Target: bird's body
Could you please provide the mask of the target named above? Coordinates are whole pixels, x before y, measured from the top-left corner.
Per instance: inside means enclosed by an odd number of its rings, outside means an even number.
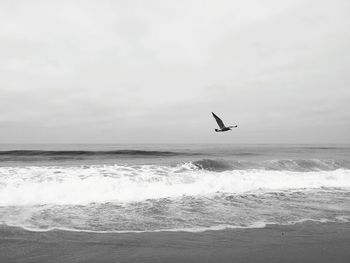
[[[216,132],[223,132],[228,131],[233,129],[231,128],[235,128],[239,127],[237,125],[233,126],[225,126],[222,120],[212,112],[212,114],[216,121],[220,129],[215,129]]]

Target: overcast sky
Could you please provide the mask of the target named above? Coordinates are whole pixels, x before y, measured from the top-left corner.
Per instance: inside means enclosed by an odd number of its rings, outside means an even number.
[[[350,0],[233,0],[135,1],[131,0],[119,1],[32,1],[0,0],[0,143],[216,143],[350,143]],[[211,111],[223,118],[225,124],[238,124],[239,128],[231,132],[215,133],[216,124]]]

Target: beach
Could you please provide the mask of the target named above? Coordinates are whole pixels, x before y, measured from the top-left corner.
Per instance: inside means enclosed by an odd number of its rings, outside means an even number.
[[[130,233],[92,233],[61,231],[35,232],[27,231],[19,228],[3,226],[0,229],[0,262],[43,262],[47,263],[62,262],[319,262],[349,262],[350,256],[350,223],[324,223],[306,222],[289,226],[269,225],[265,228],[253,229],[229,229],[217,231],[208,231],[196,233],[186,232]]]

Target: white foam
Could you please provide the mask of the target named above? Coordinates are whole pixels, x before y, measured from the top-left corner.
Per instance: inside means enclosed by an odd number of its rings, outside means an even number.
[[[199,170],[187,164],[182,166],[173,167],[149,165],[139,166],[126,166],[112,165],[108,166],[66,167],[0,167],[0,206],[20,205],[65,204],[82,205],[92,203],[119,202],[121,203],[143,201],[147,199],[172,198],[185,196],[211,195],[217,193],[228,193],[237,194],[249,192],[279,191],[293,189],[304,189],[330,187],[343,188],[350,188],[350,170],[340,169],[333,171],[301,172],[283,171],[249,170],[238,170],[218,172]]]
[[[120,234],[137,233],[148,233],[171,232],[182,232],[199,233],[209,231],[219,231],[229,229],[253,229],[264,228],[268,225],[283,225],[283,226],[299,224],[311,222],[318,223],[334,223],[332,222],[340,223],[344,223],[349,222],[349,217],[337,217],[332,220],[324,218],[319,219],[315,219],[307,218],[293,221],[289,221],[284,223],[268,222],[255,222],[250,224],[246,226],[237,225],[221,224],[212,226],[204,227],[173,228],[165,229],[143,230],[103,230],[99,231],[97,230],[81,229],[62,227],[58,227],[38,228],[17,224],[13,224],[3,223],[3,225],[21,228],[28,231],[35,232],[45,232],[56,231],[79,232],[86,233],[109,234],[116,233]]]
[[[266,223],[262,222],[257,222],[247,226],[240,226],[224,224],[217,225],[213,226],[203,227],[199,227],[177,228],[162,229],[146,230],[105,230],[101,231],[93,230],[81,229],[61,227],[54,227],[43,229],[32,227],[24,226],[16,224],[3,224],[12,227],[18,227],[28,231],[35,232],[46,232],[58,230],[61,231],[73,232],[94,233],[117,233],[121,234],[134,233],[147,233],[170,232],[186,232],[197,233],[209,231],[218,231],[228,229],[241,229],[258,228],[262,228],[266,227]]]

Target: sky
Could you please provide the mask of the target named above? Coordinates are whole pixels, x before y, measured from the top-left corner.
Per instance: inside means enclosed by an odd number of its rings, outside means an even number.
[[[350,1],[346,0],[219,0],[137,1],[133,0],[101,1],[36,1],[0,0],[0,143],[117,143],[301,143],[350,144]],[[226,133],[215,133],[216,124],[211,114],[212,110],[228,125],[238,124],[239,128]]]

